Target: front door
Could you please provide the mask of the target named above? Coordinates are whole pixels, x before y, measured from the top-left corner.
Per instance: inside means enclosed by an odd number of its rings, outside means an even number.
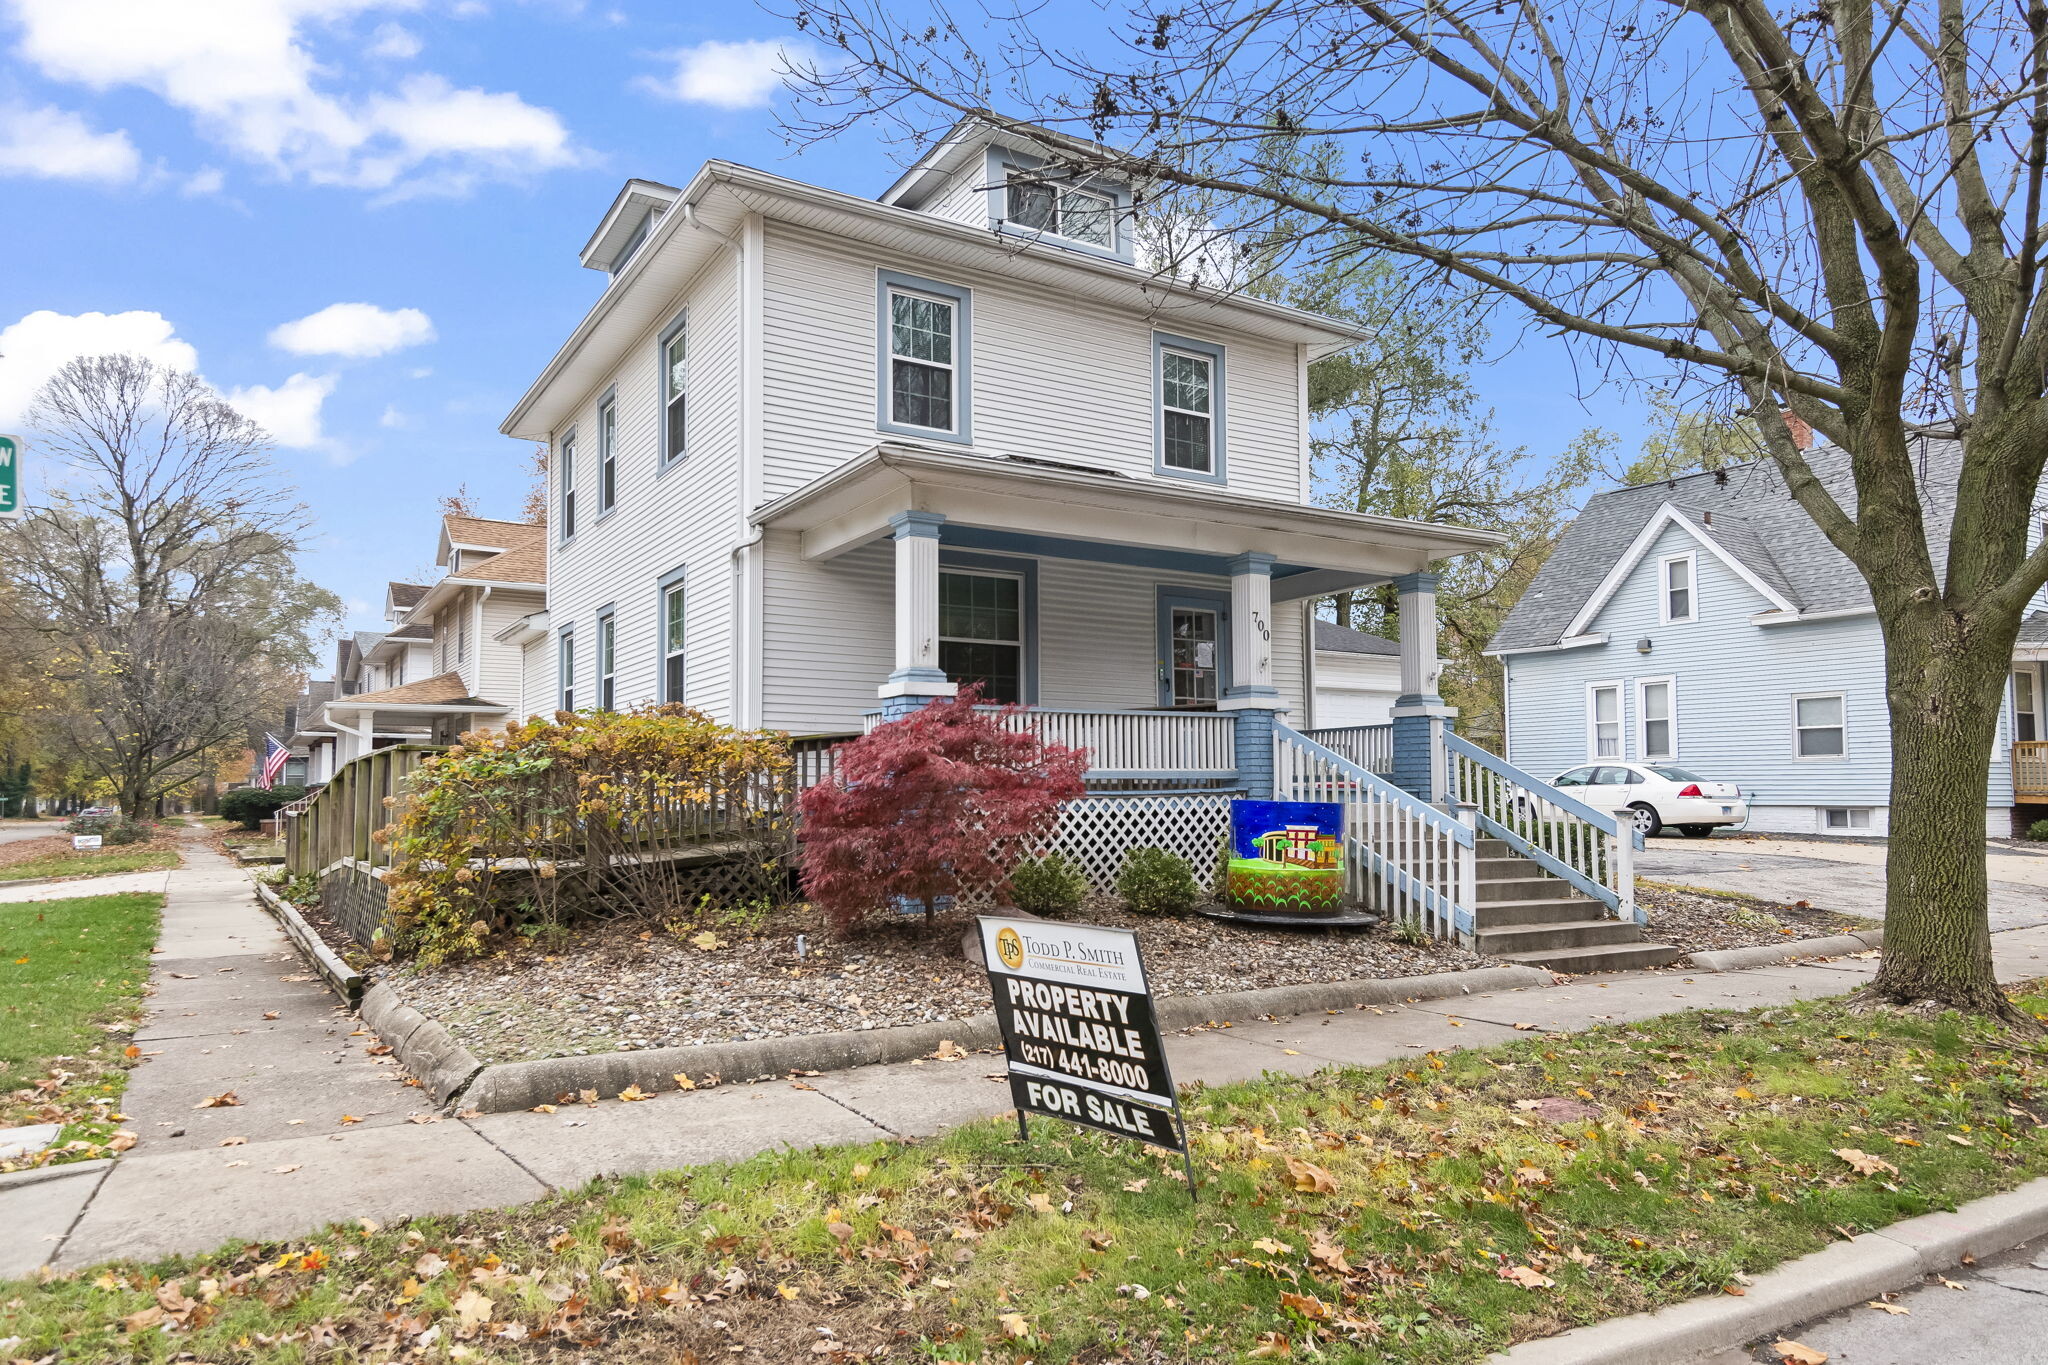
[[[1229,684],[1227,599],[1220,594],[1162,591],[1159,604],[1159,705],[1175,709],[1214,709]]]

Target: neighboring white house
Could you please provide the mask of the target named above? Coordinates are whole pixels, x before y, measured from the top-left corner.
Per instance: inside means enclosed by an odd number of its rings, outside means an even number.
[[[1399,643],[1327,621],[1314,621],[1313,687],[1311,724],[1316,728],[1387,725],[1401,691]]]
[[[324,783],[340,763],[395,743],[446,743],[474,725],[499,723],[552,707],[551,693],[527,704],[527,653],[517,631],[546,616],[546,533],[540,525],[444,515],[435,560],[445,574],[431,585],[389,584],[385,615],[393,628],[385,633],[359,632],[339,644],[333,694],[301,720],[293,742],[308,749],[307,781]]]
[[[1509,761],[1544,780],[1585,764],[1668,763],[1742,787],[1751,799],[1750,829],[1805,834],[1880,835],[1887,831],[1891,769],[1882,639],[1863,579],[1790,497],[1773,462],[1766,461],[1603,493],[1591,498],[1497,633],[1488,652],[1504,660]],[[2001,837],[2036,814],[2020,803],[2048,800],[2048,749],[2040,741],[2041,656],[2048,653],[2048,618],[2037,613],[2024,627],[1991,767],[1987,830]],[[1959,446],[1924,432],[1914,438],[1937,564],[1944,563]],[[1807,453],[1818,475],[1842,496],[1849,491],[1846,454],[1825,444]]]
[[[1172,280],[1134,264],[1132,194],[1115,181],[1046,184],[1028,150],[968,122],[875,200],[714,160],[679,188],[629,181],[582,252],[582,264],[609,276],[601,295],[501,427],[550,449],[549,610],[553,691],[565,707],[680,700],[734,724],[834,736],[972,681],[990,698],[1041,707],[1056,734],[1095,749],[1098,769],[1159,777],[1244,775],[1224,712],[1255,710],[1307,724],[1313,598],[1400,578],[1414,605],[1414,694],[1426,693],[1435,637],[1430,561],[1492,542],[1487,534],[1310,506],[1307,365],[1360,339],[1352,324]]]

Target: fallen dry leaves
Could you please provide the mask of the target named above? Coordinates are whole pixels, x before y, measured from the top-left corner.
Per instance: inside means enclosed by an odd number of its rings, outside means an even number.
[[[1326,1169],[1288,1154],[1284,1159],[1289,1182],[1296,1191],[1324,1194],[1334,1193],[1336,1188],[1334,1178]]]
[[[195,1109],[202,1109],[240,1106],[241,1102],[233,1090],[228,1090],[216,1095],[206,1097],[201,1102],[194,1106]]]
[[[1830,1357],[1825,1353],[1792,1340],[1780,1339],[1772,1343],[1771,1348],[1786,1365],[1825,1365]]]
[[[1899,1174],[1899,1169],[1894,1165],[1866,1152],[1853,1148],[1831,1149],[1833,1154],[1848,1164],[1860,1175],[1868,1177],[1882,1173]]]

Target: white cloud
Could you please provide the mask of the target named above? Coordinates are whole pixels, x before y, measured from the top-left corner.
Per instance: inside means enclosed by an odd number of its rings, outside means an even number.
[[[125,131],[96,132],[77,114],[52,107],[0,106],[0,173],[121,184],[135,179],[140,169],[140,155]]]
[[[410,60],[421,52],[423,45],[420,39],[410,31],[397,23],[386,23],[379,26],[372,35],[372,42],[368,49],[369,55],[387,60],[398,61]]]
[[[217,168],[205,167],[189,176],[181,186],[180,193],[188,197],[203,197],[219,193],[225,185],[225,174]]]
[[[263,427],[278,445],[296,448],[314,447],[323,444],[321,420],[324,402],[336,385],[336,375],[316,376],[304,373],[295,373],[276,387],[257,385],[229,390],[225,399],[242,414]]]
[[[197,370],[198,360],[195,348],[176,336],[173,324],[158,313],[140,310],[111,314],[97,312],[69,315],[39,309],[0,331],[0,430],[17,428],[37,390],[66,363],[77,357],[130,352],[178,369]]]
[[[368,358],[432,341],[436,334],[429,316],[414,307],[388,310],[366,303],[335,303],[303,318],[277,326],[269,335],[270,344],[293,354]]]
[[[439,77],[416,73],[394,90],[352,95],[335,89],[336,72],[355,68],[316,59],[310,31],[371,13],[414,8],[414,0],[0,0],[20,26],[18,54],[50,77],[103,90],[125,85],[148,89],[192,116],[203,134],[280,174],[318,183],[410,192],[464,190],[485,175],[512,176],[573,164],[580,156],[554,112],[526,103],[517,94],[455,89]]]
[[[802,40],[772,40],[710,41],[660,54],[674,63],[673,73],[663,77],[644,76],[634,83],[642,89],[665,98],[732,109],[767,106],[782,84],[786,66],[816,61],[816,50]]]
[[[379,419],[379,424],[384,427],[392,429],[403,428],[409,424],[409,418],[394,405],[387,405]]]

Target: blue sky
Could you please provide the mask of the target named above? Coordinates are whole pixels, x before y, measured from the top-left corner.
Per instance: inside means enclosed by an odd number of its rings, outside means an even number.
[[[18,430],[27,394],[71,354],[134,349],[198,370],[277,435],[279,462],[315,515],[318,530],[305,570],[349,602],[351,627],[375,627],[385,581],[431,564],[436,498],[465,483],[489,514],[515,514],[530,450],[497,434],[499,420],[601,289],[603,276],[579,268],[574,255],[627,176],[681,183],[705,157],[730,158],[850,192],[876,194],[897,172],[886,147],[854,134],[794,157],[773,130],[778,19],[752,6],[560,0],[0,0],[0,431]],[[1637,435],[1637,415],[1608,392],[1580,405],[1562,346],[1533,339],[1474,377],[1508,441],[1553,450],[1587,424]],[[1063,26],[1102,25],[1104,12],[1079,4]]]

